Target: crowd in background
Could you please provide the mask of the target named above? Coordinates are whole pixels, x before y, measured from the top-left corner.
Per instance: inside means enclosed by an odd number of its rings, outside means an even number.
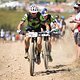
[[[10,31],[6,31],[3,29],[1,29],[0,32],[0,39],[2,39],[6,41],[14,41],[12,42],[19,41],[23,41],[24,37],[23,35],[19,34],[18,34],[15,32]],[[61,30],[62,34],[60,35],[64,35],[65,34],[66,24],[64,16],[61,16],[61,17],[58,15],[55,16],[56,20],[56,22],[61,28],[62,26]],[[54,27],[52,23],[51,25],[53,27]]]
[[[14,32],[8,31],[4,31],[4,29],[1,29],[0,32],[0,39],[7,41],[14,41],[12,42],[18,41],[22,41],[24,36],[19,34],[17,34]]]

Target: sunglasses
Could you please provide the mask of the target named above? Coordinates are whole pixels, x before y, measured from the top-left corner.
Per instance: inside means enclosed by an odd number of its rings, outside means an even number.
[[[80,9],[78,7],[74,7],[74,9]]]
[[[77,5],[80,6],[80,4]]]

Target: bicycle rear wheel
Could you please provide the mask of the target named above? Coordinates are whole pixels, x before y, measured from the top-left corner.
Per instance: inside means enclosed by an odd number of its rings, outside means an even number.
[[[44,63],[45,69],[48,69],[48,54],[49,56],[48,51],[48,42],[46,41],[44,41],[43,46],[43,51],[44,59]]]

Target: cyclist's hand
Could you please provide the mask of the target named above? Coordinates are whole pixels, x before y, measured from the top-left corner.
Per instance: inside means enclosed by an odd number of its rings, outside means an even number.
[[[20,34],[21,32],[21,30],[17,30],[17,33]]]
[[[69,22],[71,23],[75,23],[75,21],[73,20],[71,21]]]
[[[45,30],[47,31],[45,32],[49,34],[51,32],[49,30]]]

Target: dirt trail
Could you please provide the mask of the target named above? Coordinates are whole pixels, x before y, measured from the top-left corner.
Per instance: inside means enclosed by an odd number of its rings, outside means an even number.
[[[76,50],[75,47],[75,46],[72,33],[71,34],[69,27],[66,31],[66,33],[64,37],[64,38],[61,39],[56,42],[51,43],[53,44],[52,49],[52,53],[51,53],[53,60],[54,61],[49,64],[49,70],[47,73],[44,67],[43,59],[41,57],[41,64],[39,65],[35,65],[35,75],[34,77],[30,76],[29,71],[29,62],[25,59],[24,58],[24,46],[23,42],[19,42],[7,43],[3,44],[5,43],[0,43],[0,80],[80,80],[80,68],[79,68],[80,66],[76,67],[76,64],[74,63]]]

